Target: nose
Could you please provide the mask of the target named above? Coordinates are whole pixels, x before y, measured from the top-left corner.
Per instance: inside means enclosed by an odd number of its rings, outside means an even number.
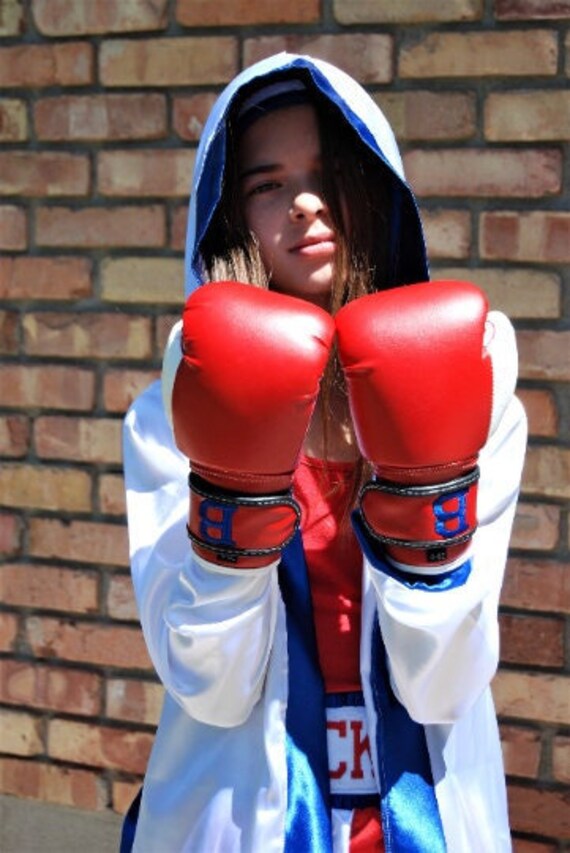
[[[311,191],[300,191],[293,197],[290,210],[290,216],[292,220],[299,220],[306,219],[311,220],[327,212],[327,206],[321,194]]]

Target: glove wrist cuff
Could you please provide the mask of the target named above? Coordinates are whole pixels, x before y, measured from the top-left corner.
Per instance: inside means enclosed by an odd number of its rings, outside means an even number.
[[[244,495],[214,486],[192,472],[189,477],[190,495],[190,513],[187,527],[188,535],[198,553],[211,561],[237,568],[253,568],[267,565],[275,560],[283,548],[290,543],[300,525],[301,517],[300,508],[289,491],[272,495]]]
[[[457,557],[472,537],[477,527],[476,510],[479,470],[476,466],[465,474],[447,482],[424,485],[405,485],[378,478],[371,481],[362,488],[359,498],[360,513],[365,527],[370,536],[387,547],[391,555],[414,565],[430,565],[447,562]]]

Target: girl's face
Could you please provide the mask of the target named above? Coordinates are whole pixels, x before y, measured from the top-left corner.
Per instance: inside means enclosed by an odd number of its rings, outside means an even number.
[[[332,284],[337,243],[329,211],[323,196],[321,150],[316,114],[311,105],[301,105],[280,109],[258,120],[243,133],[238,154],[238,174],[246,224],[257,240],[263,263],[270,281],[270,287],[277,291],[302,298],[327,308]]]

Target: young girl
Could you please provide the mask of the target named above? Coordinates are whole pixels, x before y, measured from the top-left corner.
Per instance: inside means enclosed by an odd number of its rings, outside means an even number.
[[[517,360],[511,327],[502,315],[488,314],[482,294],[463,282],[427,284],[428,273],[420,219],[389,125],[368,95],[346,74],[322,61],[284,53],[246,69],[221,94],[205,127],[197,157],[188,227],[185,313],[167,345],[163,378],[138,399],[125,419],[125,463],[133,582],[148,649],[167,694],[142,793],[125,822],[122,849],[158,853],[189,851],[507,851],[510,845],[500,747],[489,685],[498,660],[497,606],[525,448],[525,416],[513,393]]]

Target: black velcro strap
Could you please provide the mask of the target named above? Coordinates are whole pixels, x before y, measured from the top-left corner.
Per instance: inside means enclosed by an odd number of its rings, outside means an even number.
[[[362,487],[360,494],[360,499],[368,490],[407,497],[422,497],[439,496],[469,487],[478,481],[480,477],[480,471],[477,466],[463,476],[441,483],[422,485],[405,485],[386,480],[378,479],[371,480]]]
[[[377,541],[389,546],[396,546],[419,550],[439,549],[442,545],[447,549],[466,543],[471,539],[476,529],[475,497],[476,493],[473,489],[481,474],[477,466],[464,475],[445,482],[425,485],[403,484],[375,478],[364,485],[359,494],[360,515],[367,532]],[[451,498],[460,493],[465,496],[465,521],[457,532],[447,529],[436,517],[436,509],[447,497]],[[428,505],[430,510],[427,516],[433,518],[433,525],[426,526],[425,510]],[[414,539],[403,534],[409,529],[412,535],[416,533]],[[438,535],[437,524],[442,524],[443,533]],[[451,514],[450,518],[454,519],[455,515]]]
[[[261,557],[277,555],[292,541],[301,523],[301,510],[289,491],[271,495],[248,495],[214,486],[192,472],[189,477],[189,484],[193,500],[191,504],[190,522],[187,526],[188,536],[193,543],[213,553],[220,559],[226,562],[236,562],[244,557]],[[236,537],[229,543],[222,541],[218,542],[211,536],[200,535],[201,524],[194,511],[196,504],[199,508],[206,501],[222,513],[227,509],[232,521],[232,534]],[[241,540],[244,536],[258,541],[257,546]],[[267,542],[268,531],[270,536],[275,533],[277,541]],[[213,523],[205,527],[217,526]]]

